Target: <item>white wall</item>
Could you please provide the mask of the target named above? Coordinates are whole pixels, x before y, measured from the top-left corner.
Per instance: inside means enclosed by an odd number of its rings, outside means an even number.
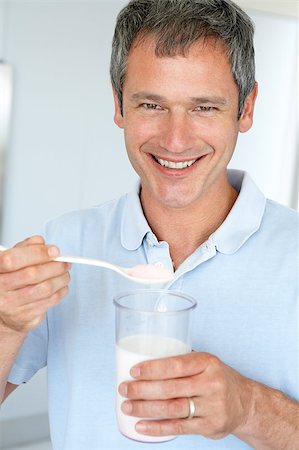
[[[294,17],[298,17],[298,0],[233,0],[238,4],[244,9],[248,9],[262,11],[273,14],[277,14],[281,15]]]
[[[3,56],[3,52],[4,52],[3,48],[4,44],[3,42],[4,38],[4,2],[1,1],[0,4],[0,60]]]
[[[123,150],[122,136],[113,123],[113,112],[108,67],[113,24],[119,5],[115,3],[101,2],[30,2],[9,1],[6,58],[14,67],[15,83],[11,145],[8,157],[6,204],[4,223],[4,241],[8,244],[38,230],[40,226],[46,219],[69,209],[74,209],[99,202],[118,195],[132,186],[132,173]]]
[[[116,15],[124,1],[28,1],[10,0],[5,11],[5,42],[2,46],[3,34],[0,29],[0,50],[7,61],[14,66],[14,91],[12,127],[7,165],[6,179],[3,244],[9,245],[31,233],[38,232],[46,219],[68,210],[93,205],[114,197],[131,188],[136,178],[130,166],[125,153],[121,131],[113,124],[113,109],[108,70],[111,39]],[[260,86],[254,129],[248,133],[240,136],[236,153],[230,165],[248,170],[267,195],[285,204],[294,201],[294,185],[296,142],[296,38],[297,28],[295,19],[252,12],[256,27],[257,76]],[[45,377],[42,373],[23,389],[19,390],[8,399],[2,410],[2,419],[16,418],[29,414],[40,414],[46,410]],[[0,1],[0,24],[4,3]]]
[[[298,34],[297,22],[295,18],[267,14],[252,11],[250,14],[256,25],[255,41],[256,45],[256,78],[259,84],[259,93],[256,108],[254,126],[248,133],[241,135],[231,164],[232,167],[243,167],[251,173],[260,187],[267,196],[288,206],[298,207],[298,104],[298,73],[297,69],[298,57]]]

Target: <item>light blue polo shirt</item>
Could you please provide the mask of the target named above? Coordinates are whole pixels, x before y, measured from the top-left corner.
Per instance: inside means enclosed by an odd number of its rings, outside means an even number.
[[[169,289],[180,290],[196,298],[199,305],[194,312],[193,333],[193,348],[198,351],[210,352],[246,376],[278,389],[293,398],[299,400],[298,385],[298,216],[296,212],[264,198],[248,174],[237,171],[229,171],[230,183],[241,193],[223,224],[178,268]],[[69,295],[57,306],[49,310],[46,320],[27,337],[9,376],[9,381],[18,384],[28,381],[39,368],[48,365],[49,415],[53,450],[137,450],[149,448],[150,444],[137,443],[124,437],[118,432],[115,415],[115,381],[114,308],[112,300],[117,293],[140,287],[109,270],[86,266],[73,265]],[[144,218],[137,190],[118,199],[90,209],[69,213],[49,223],[46,229],[47,241],[59,245],[62,254],[79,255],[103,259],[124,266],[161,262],[172,270],[167,242],[158,242]],[[174,441],[154,445],[156,449],[210,450],[230,450],[251,448],[233,436],[215,441],[195,435],[177,437]]]

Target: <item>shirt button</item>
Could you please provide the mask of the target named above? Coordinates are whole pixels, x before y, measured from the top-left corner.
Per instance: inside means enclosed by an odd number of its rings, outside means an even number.
[[[162,262],[158,262],[154,264],[155,266],[160,268],[164,268],[164,264]]]

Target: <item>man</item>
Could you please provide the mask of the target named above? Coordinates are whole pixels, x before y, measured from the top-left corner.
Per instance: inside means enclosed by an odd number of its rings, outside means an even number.
[[[46,241],[57,245],[46,245],[41,237],[35,236],[0,254],[0,292],[1,372],[2,395],[7,396],[17,385],[28,381],[40,367],[48,365],[49,411],[52,441],[54,450],[140,449],[143,444],[126,439],[117,432],[114,408],[114,349],[112,297],[121,291],[134,288],[133,284],[111,272],[74,265],[69,285],[69,265],[51,261],[59,254],[78,254],[109,260],[121,265],[161,262],[176,273],[169,289],[181,290],[199,299],[195,313],[193,336],[194,351],[187,355],[142,363],[131,369],[133,380],[117,387],[124,398],[123,413],[141,418],[136,427],[138,433],[152,435],[182,435],[177,439],[157,445],[167,449],[285,449],[296,450],[299,441],[298,418],[297,318],[298,296],[296,265],[298,253],[298,216],[295,212],[265,199],[248,175],[237,171],[227,171],[227,165],[233,153],[239,132],[246,132],[252,125],[257,89],[254,74],[253,26],[247,15],[229,0],[133,0],[119,15],[114,36],[111,66],[116,125],[124,129],[126,147],[131,163],[140,177],[140,189],[117,200],[89,210],[68,214],[48,224],[45,231]]]

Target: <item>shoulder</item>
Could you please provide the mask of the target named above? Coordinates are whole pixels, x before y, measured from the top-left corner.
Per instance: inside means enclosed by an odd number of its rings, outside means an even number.
[[[278,249],[281,252],[285,252],[297,255],[298,251],[299,216],[297,211],[282,205],[272,200],[267,200],[263,217],[260,228],[261,235],[269,247]]]
[[[286,227],[291,230],[291,229],[295,230],[298,229],[298,225],[299,213],[295,210],[288,207],[282,205],[273,200],[267,199],[266,204],[264,216],[264,220],[271,223],[275,228],[280,227]]]
[[[111,200],[106,202],[89,208],[71,211],[67,212],[48,221],[46,225],[48,227],[59,227],[67,225],[70,226],[79,226],[83,224],[85,225],[89,223],[97,222],[100,220],[102,223],[106,221],[110,218],[114,218],[116,214],[121,214],[122,210],[127,194],[126,194],[121,197],[117,199]]]
[[[120,227],[121,219],[126,200],[127,194],[121,197],[90,208],[68,212],[47,222],[45,226],[45,235],[47,242],[52,242],[59,246],[63,252],[74,252],[80,250],[80,246],[87,242],[91,245],[96,245],[96,239],[98,235],[103,239],[107,234],[112,232],[117,233],[117,227]]]

